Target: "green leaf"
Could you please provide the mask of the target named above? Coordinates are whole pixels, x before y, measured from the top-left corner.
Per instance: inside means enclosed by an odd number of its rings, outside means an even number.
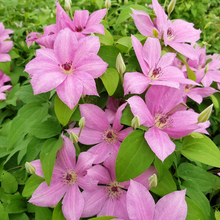
[[[54,138],[50,139],[47,140],[42,147],[42,150],[40,155],[40,159],[44,176],[48,186],[50,185],[50,183],[52,176],[54,166],[55,162],[56,156],[57,151],[62,147],[63,141],[62,137],[60,136],[58,140]]]
[[[112,96],[116,90],[118,85],[119,79],[119,74],[116,69],[112,68],[108,68],[105,73],[101,76],[100,77],[110,97],[111,96]]]
[[[100,217],[92,218],[89,220],[106,220],[117,219],[117,217],[111,216],[102,216]]]
[[[48,120],[38,123],[37,123],[30,127],[30,133],[37,137],[38,138],[44,139],[46,138],[50,138],[61,133],[61,128],[60,123],[57,121],[58,120],[52,117],[50,117],[46,119]]]
[[[196,203],[187,197],[185,197],[185,199],[187,203],[187,207],[188,207],[186,220],[204,220],[205,218],[203,214],[201,209],[196,205]]]
[[[203,169],[199,167],[189,163],[183,163],[178,167],[177,172],[179,176],[180,177],[185,180],[191,180],[196,183],[201,191],[204,192],[208,191],[211,189],[215,189],[216,187],[217,178],[220,178],[209,173],[207,172]]]
[[[202,193],[196,183],[197,182],[195,182],[191,180],[187,180],[183,182],[182,186],[187,189],[186,194],[186,195],[190,197],[196,205],[200,208],[204,215],[206,220],[209,220],[210,218],[210,213],[211,209],[210,206],[209,201],[206,196]]]
[[[163,171],[163,175],[159,182],[158,183],[156,187],[152,187],[150,190],[154,193],[162,197],[163,196],[172,192],[176,191],[177,189],[176,185],[170,172],[168,171],[170,170],[165,170]]]
[[[1,180],[2,180],[1,183],[2,187],[5,191],[7,193],[14,193],[16,192],[18,188],[18,184],[15,177],[10,173],[4,170],[2,173]]]
[[[9,217],[7,212],[4,208],[1,201],[0,202],[0,210],[1,216],[1,220],[9,220]]]
[[[67,105],[62,102],[58,96],[59,95],[56,95],[55,100],[55,111],[57,118],[62,125],[65,126],[67,125],[72,115],[75,111],[77,109],[78,105],[76,105],[72,111]]]
[[[129,105],[126,105],[125,109],[123,111],[121,119],[121,123],[125,125],[131,126],[131,122],[134,116],[133,113],[132,113]]]
[[[215,211],[215,216],[216,220],[220,220],[220,211],[215,210],[217,211]]]
[[[103,0],[95,0],[96,3],[99,9],[102,9],[103,4]]]
[[[54,212],[53,210],[52,220],[66,220],[66,219],[63,214],[62,209],[62,205],[61,200],[55,207]]]
[[[214,107],[216,111],[216,116],[219,112],[220,108],[220,94],[218,93],[214,93],[216,94],[213,94],[210,96],[214,105]]]
[[[21,213],[17,214],[10,214],[10,220],[29,220],[29,217],[24,213]]]
[[[10,75],[10,63],[12,62],[9,61],[7,62],[0,62],[0,70],[1,70],[8,75]]]
[[[114,44],[114,40],[113,37],[109,31],[105,28],[104,27],[105,35],[99,34],[94,34],[99,37],[100,43],[104,44],[105,45],[113,45]]]
[[[6,210],[9,214],[16,213],[21,213],[25,211],[26,211],[27,207],[26,206],[27,203],[25,198],[19,195],[7,195],[8,200],[9,202],[5,209],[6,209]]]
[[[145,171],[150,166],[154,159],[155,155],[150,148],[146,141],[144,137],[144,131],[139,130],[135,130],[126,137],[122,143],[119,149],[119,152],[117,156],[116,165],[116,177],[119,182],[127,181],[136,177]]]
[[[131,18],[132,11],[131,8],[138,10],[140,10],[146,12],[147,14],[151,13],[151,10],[150,10],[143,6],[139,5],[129,5],[129,6],[123,9],[120,14],[116,22],[116,25],[118,25],[123,22],[129,18]]]
[[[38,103],[29,103],[24,106],[18,111],[18,115],[14,118],[12,122],[8,140],[9,142],[8,148],[10,149],[15,142],[23,135],[28,132],[30,127],[37,122],[38,122],[45,118],[47,114],[47,105],[42,105]]]
[[[36,95],[33,94],[33,90],[31,85],[30,84],[28,85],[22,86],[18,92],[16,92],[16,94],[19,98],[20,99],[25,103],[40,102],[40,103],[47,102],[49,100],[50,96],[50,92],[40,94]]]
[[[204,135],[203,134],[203,138],[193,138],[192,136],[188,136],[183,139],[183,141],[181,153],[186,157],[203,163],[212,166],[216,167],[220,167],[220,152],[218,148],[211,139]]]
[[[40,207],[36,206],[35,211],[35,220],[51,220],[52,218],[52,213],[49,208],[45,207]]]
[[[31,197],[31,196],[40,184],[45,181],[45,179],[41,177],[36,175],[31,175],[33,176],[30,176],[26,183],[24,188],[22,194],[23,197],[27,197],[27,198]]]
[[[116,66],[116,59],[120,51],[119,49],[113,46],[101,46],[99,52],[98,51],[98,56],[100,56],[103,60],[109,64],[108,67],[109,68],[115,68]]]
[[[18,53],[13,49],[11,50],[10,50],[8,54],[10,55],[11,59],[19,58],[20,57]]]

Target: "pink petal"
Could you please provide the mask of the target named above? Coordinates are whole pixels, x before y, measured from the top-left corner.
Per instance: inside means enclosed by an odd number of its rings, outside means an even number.
[[[162,69],[168,66],[169,66],[173,65],[174,59],[176,56],[176,54],[174,53],[167,52],[169,53],[164,54],[160,59],[158,63],[158,67],[161,67]]]
[[[148,37],[143,47],[143,56],[144,60],[145,60],[150,68],[150,69],[154,69],[156,67],[161,55],[161,46],[159,40],[160,39]]]
[[[84,105],[80,105],[79,109],[80,107],[81,116],[86,118],[85,119],[86,127],[91,128],[95,130],[102,131],[102,132],[110,128],[110,126],[107,117],[102,109],[97,106],[96,106],[92,104],[82,104]]]
[[[123,84],[125,95],[130,93],[133,94],[140,94],[144,92],[148,87],[150,82],[150,79],[143,74],[136,72],[127,72],[126,74],[125,72]]]
[[[126,128],[120,131],[117,136],[117,139],[122,142],[133,130],[133,128],[131,127],[127,127],[129,128]]]
[[[79,10],[75,10],[74,15],[73,21],[74,25],[76,28],[80,28],[83,29],[86,25],[87,21],[89,17],[89,12],[88,10],[84,10],[80,11]]]
[[[181,190],[183,191],[176,191],[169,194],[163,197],[158,201],[156,205],[155,210],[154,220],[162,220],[166,219],[173,220],[185,220],[187,215],[187,204],[185,200],[185,196],[186,190]]]
[[[97,24],[95,25],[90,26],[85,28],[87,29],[85,29],[80,33],[85,34],[97,33],[100,34],[105,35],[105,33],[104,26],[101,24]]]
[[[77,176],[77,186],[78,184],[80,188],[84,190],[93,191],[97,188],[98,181],[93,179],[93,178],[87,175],[83,176]]]
[[[67,185],[66,185],[60,181],[51,181],[51,183],[49,187],[46,182],[41,183],[37,189],[36,189],[31,198],[29,201],[29,202],[34,204],[35,205],[45,207],[51,206],[55,206],[61,199],[65,193],[68,189]]]
[[[79,100],[82,94],[83,88],[81,81],[73,74],[67,76],[64,82],[59,85],[56,90],[59,97],[70,109],[73,109],[75,107]]]
[[[128,189],[127,196],[127,208],[129,216],[130,219],[139,220],[153,220],[155,205],[154,199],[153,198],[147,189],[141,184],[135,181],[131,180],[130,181],[130,185]]]
[[[69,63],[73,62],[75,51],[76,51],[78,47],[78,43],[75,35],[69,28],[65,28],[59,32],[56,39],[54,43],[54,51],[58,61],[59,61],[59,64],[62,65],[66,63],[66,62]]]
[[[132,44],[137,58],[141,67],[142,70],[145,75],[147,76],[149,71],[149,68],[146,62],[144,61],[142,52],[143,50],[142,44],[140,42],[137,38],[132,35],[131,36]]]
[[[161,161],[164,161],[175,149],[175,145],[170,139],[167,133],[163,131],[156,127],[152,127],[146,132],[145,133],[145,138],[147,142],[152,150]]]
[[[154,119],[145,103],[141,98],[137,96],[132,96],[134,97],[129,98],[127,102],[129,103],[131,110],[134,116],[138,116],[140,120],[140,125],[144,125],[143,124],[148,127],[153,125],[154,123]]]
[[[125,103],[121,105],[118,109],[115,115],[115,117],[113,123],[113,130],[120,131],[123,127],[123,125],[121,125],[120,120],[121,120],[122,112],[127,104],[128,103]]]
[[[72,169],[70,170],[74,170],[75,166],[75,160],[76,162],[75,155],[75,148],[73,144],[70,140],[69,138],[68,138],[64,135],[62,135],[63,140],[63,144],[61,149],[57,152],[57,159],[56,161],[59,166],[65,170]]]
[[[99,24],[102,20],[106,14],[107,10],[106,8],[104,9],[98,10],[94,12],[90,15],[86,25],[86,29],[96,24]],[[96,31],[95,33],[97,33]]]
[[[95,215],[97,215],[100,211],[108,197],[108,195],[106,192],[106,187],[104,186],[98,186],[97,189],[91,192],[87,191],[83,191],[82,195],[83,195],[85,202],[84,210],[83,211],[82,216],[83,218],[88,217]]]
[[[84,127],[82,130],[82,131],[80,135],[79,142],[86,145],[91,145],[99,143],[103,141],[103,132],[91,129],[91,128]],[[70,133],[71,131],[78,135],[79,133],[80,128],[72,128],[74,129],[69,129],[67,130],[70,135]]]
[[[84,206],[84,199],[77,185],[74,184],[69,187],[67,192],[62,202],[63,206],[62,207],[63,214],[66,219],[71,220],[79,220],[81,216]]]
[[[44,174],[43,173],[41,163],[39,158],[38,160],[36,160],[29,163],[35,167],[35,174],[39,176],[44,178]]]
[[[0,50],[0,62],[4,62],[11,61],[11,59],[10,55],[6,54],[2,54]]]
[[[7,53],[10,51],[13,46],[13,42],[11,41],[3,41],[5,42],[1,42],[0,48],[0,52]]]
[[[145,36],[151,36],[153,35],[153,31],[154,25],[152,21],[151,20],[150,16],[146,13],[145,12],[136,10],[131,8],[131,9],[133,13],[133,14],[130,15],[133,17],[135,25],[141,34]]]

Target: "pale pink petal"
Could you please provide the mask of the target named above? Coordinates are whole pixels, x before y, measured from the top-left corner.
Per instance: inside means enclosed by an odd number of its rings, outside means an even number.
[[[137,38],[132,35],[131,36],[132,44],[137,58],[141,67],[142,70],[145,75],[147,76],[150,69],[149,70],[148,64],[144,61],[142,52],[143,50],[142,44],[140,42]]]
[[[145,12],[136,10],[131,8],[131,9],[133,13],[133,14],[130,15],[133,17],[135,25],[141,34],[145,36],[151,36],[153,35],[153,31],[154,25],[152,21],[151,20],[150,16],[146,13]]]
[[[151,82],[151,85],[166,86],[176,88],[178,89],[179,87],[179,83],[178,82],[174,82],[164,79],[157,79],[159,80],[155,80]]]
[[[10,85],[6,85],[4,86],[0,86],[0,92],[6,91],[7,90],[13,87]]]
[[[86,72],[79,71],[75,71],[73,74],[80,80],[82,85],[83,85],[83,89],[82,93],[86,95],[95,95],[99,96],[97,91],[95,81],[93,77],[91,75]]]
[[[83,195],[85,202],[84,210],[83,211],[82,216],[83,218],[93,216],[98,214],[105,203],[108,197],[108,193],[106,191],[106,186],[98,186],[97,189],[91,192],[87,191],[83,191],[82,195]]]
[[[217,71],[208,71],[205,75],[203,79],[201,81],[205,87],[209,87],[213,81],[218,82],[220,82],[220,71],[216,70]]]
[[[107,117],[110,124],[112,124],[114,119],[115,115],[116,112],[110,109],[105,109],[105,113]]]
[[[68,138],[64,135],[62,135],[63,140],[63,144],[61,148],[57,153],[57,158],[56,162],[59,166],[65,170],[72,169],[76,168],[75,167],[75,148],[73,144],[69,138]]]
[[[85,126],[82,130],[81,134],[80,135],[79,142],[86,145],[90,145],[99,143],[103,141],[103,131],[100,131],[94,130],[90,128],[88,128]],[[69,129],[67,130],[70,135],[70,133],[71,131],[78,135],[80,130],[80,128],[72,128],[74,129]]]
[[[169,66],[173,65],[174,59],[176,56],[176,55],[177,54],[173,53],[167,52],[169,53],[164,54],[159,61],[157,66],[162,68],[162,69],[168,66]]]
[[[125,95],[130,93],[133,94],[140,94],[144,92],[148,87],[150,82],[150,79],[143,74],[136,72],[127,72],[126,74],[125,72],[123,84]]]
[[[152,127],[146,132],[145,133],[145,138],[147,142],[152,150],[161,161],[164,161],[175,149],[175,145],[170,139],[167,133],[163,131],[156,127]]]
[[[186,190],[181,190],[183,191],[176,191],[169,194],[163,197],[158,201],[156,205],[155,210],[154,220],[162,220],[166,219],[173,220],[185,220],[187,215],[187,204],[185,200],[185,196]]]
[[[60,84],[56,89],[58,95],[61,100],[71,109],[72,109],[75,107],[79,100],[82,94],[83,88],[83,86],[80,80],[72,74],[73,75],[68,75],[63,83]]]
[[[6,54],[2,54],[0,50],[0,62],[4,62],[11,61],[11,59],[10,55]]]
[[[45,207],[51,206],[55,206],[61,199],[65,193],[68,189],[68,186],[61,182],[62,181],[51,182],[50,186],[49,187],[45,181],[44,182],[40,184],[38,188],[36,189],[31,198],[28,202],[32,203],[35,205]]]
[[[85,28],[87,29],[85,29],[80,33],[85,34],[97,33],[100,34],[105,35],[105,33],[104,26],[101,24],[96,24],[88,27]]]
[[[1,43],[0,48],[0,52],[7,53],[10,51],[13,46],[13,42],[11,41],[5,41]]]
[[[95,180],[91,177],[87,175],[83,176],[77,176],[77,182],[76,182],[79,187],[84,190],[89,191],[93,191],[97,188],[98,180]]]
[[[153,220],[155,205],[154,199],[153,198],[147,189],[143,185],[138,182],[131,180],[130,181],[130,185],[128,189],[127,196],[127,208],[129,216],[129,219],[134,220]]]
[[[0,100],[6,100],[6,95],[5,94],[0,92]]]
[[[62,207],[63,214],[66,219],[71,220],[79,220],[81,216],[84,206],[84,199],[81,192],[78,187],[78,186],[74,184],[69,187],[67,193],[66,193],[62,202],[63,206]]]
[[[62,65],[66,63],[71,63],[75,57],[75,54],[78,47],[78,44],[77,39],[74,33],[69,28],[65,28],[59,32],[56,39],[54,43],[54,51],[58,61],[59,61],[59,64]]]
[[[90,54],[84,55],[84,57],[81,61],[77,63],[76,68],[76,70],[82,72],[86,72],[90,74],[93,78],[97,78],[99,77],[106,71],[108,64],[101,59],[100,57],[93,53],[88,53]],[[98,69],[97,67],[98,65]]]
[[[129,128],[126,128],[120,131],[117,136],[117,139],[122,142],[133,130],[133,128],[131,127],[127,127]]]
[[[39,158],[38,160],[36,160],[29,163],[35,167],[35,174],[39,176],[44,178],[44,174],[43,173],[41,163]]]
[[[172,121],[170,127],[164,129],[164,132],[167,132],[170,136],[170,137],[175,139],[184,137],[185,136],[191,133],[195,130],[199,128],[198,123],[197,125],[198,119],[198,114],[192,111],[178,111],[173,114],[170,117]]]
[[[80,11],[79,10],[75,10],[74,15],[73,22],[76,29],[76,31],[81,28],[82,30],[86,25],[87,21],[89,17],[89,12],[88,10],[84,10]]]
[[[54,34],[50,35],[44,36],[36,40],[36,41],[38,44],[47,48],[53,49],[54,47],[54,43],[57,36],[57,34]]]
[[[100,108],[99,107],[92,104],[83,104],[78,108],[80,108],[81,116],[86,118],[85,119],[86,127],[91,128],[95,130],[102,131],[104,131],[110,128],[110,125],[104,111]]]
[[[93,164],[96,157],[96,156],[88,152],[81,152],[78,157],[77,163],[74,170],[77,174],[81,175],[85,175],[88,169],[92,167],[92,163]]]
[[[134,116],[138,116],[140,120],[140,125],[144,125],[148,127],[153,125],[154,123],[154,119],[145,103],[141,98],[137,96],[132,96],[134,97],[129,98],[127,102],[129,103],[131,110]]]
[[[148,37],[143,47],[143,52],[142,52],[144,60],[146,61],[150,69],[155,69],[153,68],[158,67],[157,64],[160,58],[161,54],[161,47],[159,39],[155,38]]]
[[[102,20],[106,14],[107,10],[106,8],[104,9],[98,10],[94,12],[90,15],[86,25],[86,29],[96,24],[99,24]],[[95,33],[97,33],[96,31]]]
[[[120,120],[121,120],[122,112],[126,106],[128,104],[126,103],[125,103],[121,105],[118,109],[115,115],[115,117],[113,123],[113,129],[118,132],[119,131],[123,128],[123,125],[121,125]]]

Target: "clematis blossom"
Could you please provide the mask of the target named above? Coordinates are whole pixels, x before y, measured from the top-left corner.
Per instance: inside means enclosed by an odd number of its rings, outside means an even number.
[[[129,133],[134,130],[130,127],[122,130],[123,126],[120,122],[122,111],[126,105],[126,103],[119,107],[116,113],[113,121],[113,125],[111,126],[108,120],[108,118],[104,111],[97,106],[90,104],[83,104],[79,106],[81,114],[81,116],[85,118],[85,127],[83,128],[79,138],[79,142],[83,144],[90,145],[96,144],[87,151],[97,156],[94,163],[100,163],[104,161],[111,154],[115,152],[117,153],[122,142]],[[68,132],[73,132],[77,134],[79,133],[80,128],[74,128],[72,129],[68,129]]]
[[[147,189],[142,184],[137,182],[133,180],[130,180],[130,185],[128,189],[126,201],[127,203],[127,209],[129,218],[125,220],[163,220],[167,219],[172,220],[185,220],[187,215],[187,204],[185,200],[185,196],[186,190],[178,191],[173,192],[162,197],[156,204],[153,198]],[[118,218],[121,220],[123,219]]]
[[[180,84],[184,83],[185,84],[189,84],[196,85],[197,83],[189,79],[186,79],[182,71],[173,65],[174,58],[176,57],[176,53],[167,53],[161,57],[161,47],[160,43],[158,39],[149,37],[146,41],[143,47],[142,46],[138,39],[132,36],[132,42],[134,49],[142,70],[144,74],[143,74],[137,72],[129,73],[124,74],[124,80],[123,87],[124,85],[125,94],[128,94],[129,92],[134,93],[141,94],[147,89],[149,85],[163,85],[176,88],[179,88]]]
[[[84,199],[81,192],[79,188],[90,190],[94,188],[96,183],[90,178],[86,174],[88,169],[92,167],[92,164],[94,160],[94,156],[87,152],[80,153],[78,159],[77,164],[75,157],[75,148],[70,140],[66,136],[62,136],[64,142],[62,147],[57,153],[57,158],[55,162],[54,168],[51,181],[50,186],[47,185],[46,181],[40,184],[33,194],[29,202],[34,204],[38,206],[46,207],[55,206],[63,197],[62,204],[62,209],[64,216],[67,220],[79,220],[81,216],[84,206]],[[35,167],[35,174],[39,176],[44,177],[43,172],[41,166],[40,159],[33,161],[29,163]]]
[[[176,139],[181,138],[200,128],[198,124],[197,125],[198,114],[192,111],[186,110],[186,108],[181,105],[183,95],[183,91],[177,89],[164,86],[151,86],[145,96],[145,102],[138,96],[133,96],[127,100],[131,108],[133,115],[137,115],[140,120],[140,124],[150,128],[145,133],[145,138],[149,145],[152,150],[160,160],[164,161],[166,157],[170,155],[175,149],[175,145],[170,139],[170,137]]]
[[[65,28],[59,32],[54,43],[54,49],[49,49],[47,48],[36,50],[36,57],[27,64],[24,70],[29,73],[31,78],[31,83],[33,88],[34,94],[44,93],[56,88],[57,93],[60,99],[71,109],[77,104],[82,94],[89,95],[98,95],[94,79],[102,75],[105,71],[108,64],[103,61],[97,54],[100,47],[99,39],[98,37],[90,36],[77,40],[75,33],[68,28]]]
[[[5,29],[3,22],[0,22],[0,41],[3,41],[10,38],[9,34],[13,34],[11,33],[15,32],[9,29]]]

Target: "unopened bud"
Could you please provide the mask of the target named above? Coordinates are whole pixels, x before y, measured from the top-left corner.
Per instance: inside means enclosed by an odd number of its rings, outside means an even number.
[[[105,2],[105,6],[107,9],[108,11],[111,6],[111,0],[106,0]]]
[[[28,162],[26,162],[25,165],[26,171],[30,174],[35,174],[35,167]]]
[[[169,15],[173,12],[174,9],[176,4],[176,0],[171,0],[168,6],[167,10]]]
[[[124,61],[121,55],[121,53],[119,53],[116,60],[116,68],[119,73],[120,75],[121,73],[121,75],[125,72],[126,68]]]
[[[198,123],[202,123],[207,121],[211,115],[213,107],[213,104],[212,104],[209,106],[199,114],[198,121]]]
[[[73,132],[70,132],[70,139],[74,144],[78,143],[78,139],[79,139],[77,135]]]
[[[72,4],[71,0],[65,0],[65,4],[64,7],[66,11],[70,11],[71,9],[71,4]]]
[[[131,122],[131,126],[135,129],[137,129],[140,125],[140,120],[138,116],[137,115],[135,116],[134,117]]]
[[[154,175],[150,176],[149,180],[148,178],[149,184],[150,189],[152,187],[156,187],[157,185],[157,175],[156,174],[152,174]]]
[[[79,121],[79,127],[82,128],[85,126],[85,118],[83,116]]]
[[[159,33],[158,32],[154,27],[152,31],[153,33],[153,37],[154,35],[157,39]]]

